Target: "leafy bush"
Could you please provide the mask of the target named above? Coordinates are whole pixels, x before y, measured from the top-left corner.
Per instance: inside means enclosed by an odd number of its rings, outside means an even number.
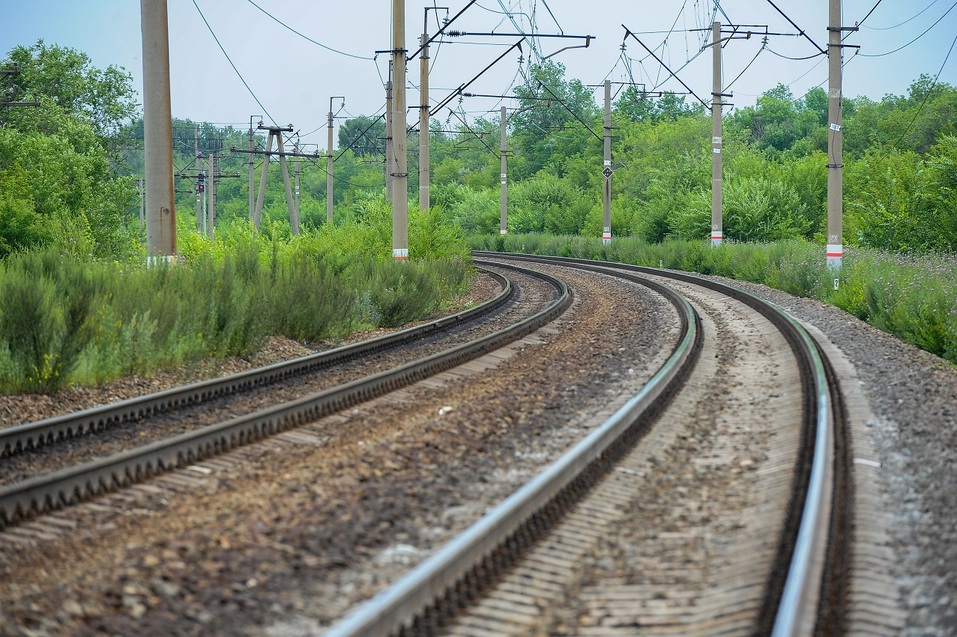
[[[475,249],[578,257],[698,272],[757,282],[800,296],[815,298],[834,305],[921,348],[957,364],[957,259],[953,255],[929,254],[918,257],[891,254],[874,250],[847,249],[840,274],[828,270],[822,247],[802,240],[792,240],[763,244],[742,244],[727,241],[719,248],[712,248],[709,243],[674,240],[652,245],[636,238],[617,239],[609,246],[602,246],[599,239],[576,237],[572,239],[532,235],[510,236],[499,241],[494,237],[476,237],[471,240]],[[838,280],[837,290],[833,285],[835,275]]]

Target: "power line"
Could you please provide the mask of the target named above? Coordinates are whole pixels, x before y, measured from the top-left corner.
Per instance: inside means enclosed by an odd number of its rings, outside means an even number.
[[[858,54],[864,57],[882,57],[896,53],[916,42],[925,35],[938,24],[957,6],[957,2],[955,2],[947,11],[923,32],[915,38],[906,44],[894,50],[879,54]]]
[[[896,148],[900,142],[904,137],[916,120],[920,112],[930,97],[932,90],[936,85],[943,70],[954,48],[957,43],[957,35],[955,38],[943,62],[930,87],[928,88],[920,105],[909,123],[893,146]]]
[[[877,7],[881,4],[882,0],[878,0],[875,4],[871,9],[861,20],[856,23],[856,26],[860,26],[863,22],[867,20]]]
[[[731,82],[724,86],[723,90],[726,91],[747,71],[756,60],[761,53],[766,49],[767,42],[767,38],[765,38],[761,47],[752,59],[747,65]]]
[[[898,24],[887,27],[864,27],[871,30],[893,30],[910,22],[924,13],[936,4],[940,0],[932,0],[930,4],[916,14]],[[858,24],[863,26],[863,19]],[[871,12],[867,13],[869,17]]]
[[[250,87],[226,52],[195,0],[191,0],[193,4],[216,43],[231,66],[250,94],[273,124],[276,124],[276,121],[271,115]]]
[[[331,52],[348,57],[361,60],[374,61],[373,57],[362,56],[349,53],[336,49],[321,43],[303,34],[277,18],[258,5],[252,0],[246,0],[253,6],[270,18],[291,32],[316,45]]]
[[[776,6],[772,0],[767,0],[769,4],[783,16],[794,28],[798,29],[800,35],[809,41],[823,55],[827,55],[827,52],[823,49],[813,40],[788,16]]]

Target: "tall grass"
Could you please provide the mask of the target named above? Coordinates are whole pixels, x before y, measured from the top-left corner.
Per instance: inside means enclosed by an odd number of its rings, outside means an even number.
[[[737,244],[728,242],[715,249],[707,242],[671,241],[650,244],[633,237],[616,238],[610,245],[603,245],[600,239],[538,235],[477,236],[470,240],[474,249],[576,257],[682,270],[716,275],[763,284],[796,295],[815,299],[834,305],[907,342],[957,364],[957,257],[951,254],[899,255],[873,250],[847,247],[835,291],[834,275],[827,269],[823,247],[799,239],[765,244]]]
[[[183,262],[171,267],[147,268],[144,264],[86,261],[51,251],[17,254],[0,261],[0,392],[54,392],[70,384],[97,384],[125,374],[143,373],[209,358],[251,355],[269,336],[280,335],[307,342],[342,337],[358,329],[402,324],[434,313],[467,289],[473,271],[463,241],[456,252],[444,244],[441,257],[433,258],[427,247],[420,247],[418,257],[407,263],[395,263],[386,250],[366,250],[361,241],[363,230],[330,229],[304,233],[291,241],[256,232],[244,224],[218,230],[215,242],[192,234],[182,244]],[[358,243],[341,242],[344,234],[361,235]]]

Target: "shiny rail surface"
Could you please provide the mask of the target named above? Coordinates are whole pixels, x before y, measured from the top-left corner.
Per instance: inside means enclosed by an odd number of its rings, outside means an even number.
[[[703,277],[673,271],[602,261],[605,268],[673,279],[723,293],[757,310],[779,329],[789,343],[800,365],[806,417],[793,492],[774,576],[768,584],[769,593],[759,621],[759,632],[777,637],[804,634],[816,621],[832,627],[840,623],[840,609],[845,606],[848,587],[846,567],[841,562],[846,559],[851,513],[850,459],[846,457],[847,422],[843,400],[836,377],[822,349],[799,322],[773,304],[741,290]],[[509,254],[514,260],[594,267],[595,261],[558,257],[531,257]],[[825,568],[826,578],[814,577],[811,565],[815,559],[823,560],[828,559]],[[475,252],[476,256],[504,256],[497,253]]]
[[[502,291],[490,300],[473,308],[414,327],[365,341],[247,371],[199,382],[43,420],[0,429],[0,459],[40,446],[70,439],[179,408],[200,404],[209,400],[238,393],[316,371],[442,331],[480,317],[500,307],[512,298],[515,290],[510,281],[495,272],[483,270],[501,284]]]
[[[462,590],[475,587],[473,581],[487,581],[509,566],[522,547],[532,542],[565,511],[633,444],[689,375],[702,346],[700,320],[688,301],[662,285],[622,273],[623,278],[648,286],[666,298],[675,308],[681,322],[680,339],[667,360],[644,387],[606,421],[532,480],[390,587],[358,608],[323,634],[327,637],[362,636],[383,636],[393,634],[431,634],[435,615],[446,615],[445,604],[453,607],[461,601]]]
[[[292,401],[78,466],[0,487],[0,528],[76,503],[148,478],[153,475],[189,465],[206,458],[317,419],[396,390],[467,362],[523,337],[557,318],[571,305],[572,295],[566,284],[557,278],[515,266],[503,266],[548,281],[557,290],[557,297],[542,310],[508,327],[470,342],[384,372]]]
[[[324,633],[328,637],[432,634],[476,590],[513,562],[513,556],[532,543],[577,497],[604,469],[608,449],[622,444],[618,439],[634,440],[636,426],[653,418],[659,394],[671,395],[693,365],[700,347],[699,321],[689,303],[667,288],[655,285],[667,291],[666,296],[678,308],[686,325],[681,342],[661,369],[644,389],[595,431],[512,496],[393,585],[359,607]],[[832,410],[831,394],[825,368],[826,358],[801,324],[773,305],[741,291],[700,277],[649,268],[583,260],[478,252],[476,256],[502,258],[616,272],[625,279],[628,271],[679,280],[719,291],[757,310],[783,333],[799,363],[804,400],[802,441],[790,504],[774,570],[758,620],[758,633],[779,636],[800,634],[802,618],[817,617],[817,602],[821,581],[810,576],[809,565],[816,556],[823,556],[829,533],[826,522],[830,516],[827,473],[833,459],[830,445]]]

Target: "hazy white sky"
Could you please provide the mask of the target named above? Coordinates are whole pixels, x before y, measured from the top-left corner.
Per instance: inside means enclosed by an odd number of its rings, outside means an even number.
[[[245,129],[252,115],[263,115],[281,125],[291,124],[302,133],[302,141],[324,148],[330,96],[347,97],[339,116],[375,115],[382,112],[389,54],[375,52],[391,49],[392,0],[168,0],[171,58],[172,110],[175,117],[229,124]],[[566,65],[566,76],[594,86],[604,81],[644,83],[649,90],[686,90],[633,38],[625,38],[625,26],[637,36],[703,100],[711,99],[711,49],[702,52],[715,11],[714,0],[478,0],[450,28],[476,33],[530,31],[532,22],[540,33],[595,36],[589,47],[563,51],[550,58]],[[873,12],[844,43],[861,47],[845,49],[844,94],[850,97],[865,95],[877,100],[887,94],[902,95],[922,72],[957,86],[957,51],[951,52],[957,35],[956,0],[843,0],[844,25],[851,26]],[[724,49],[724,81],[737,108],[753,105],[756,96],[782,82],[798,97],[827,80],[827,63],[822,55],[803,60],[783,59],[815,56],[827,43],[827,0],[725,0],[715,18],[724,23],[767,25],[769,32],[790,34],[770,37],[764,50],[761,36],[731,41]],[[119,65],[131,73],[136,89],[142,91],[140,3],[136,0],[0,0],[0,58],[17,45],[30,45],[40,40],[86,52],[97,66]],[[464,37],[432,48],[431,102],[435,105],[485,68],[519,38],[503,34],[499,37]],[[529,60],[528,43],[522,59],[514,50],[468,88],[471,93],[508,94]],[[407,49],[417,50],[427,5],[449,8],[428,11],[430,33],[436,30],[435,14],[454,16],[467,5],[466,1],[406,0]],[[493,98],[466,98],[451,105],[475,117],[497,108],[504,102]],[[567,46],[582,44],[582,40],[542,38],[535,43],[544,56]],[[409,63],[409,105],[418,104],[419,62]],[[258,104],[227,60],[227,55],[262,105]],[[786,14],[808,37],[802,37],[774,5]],[[294,33],[265,14],[258,6],[301,34]],[[446,109],[434,116],[443,121],[451,116]]]

